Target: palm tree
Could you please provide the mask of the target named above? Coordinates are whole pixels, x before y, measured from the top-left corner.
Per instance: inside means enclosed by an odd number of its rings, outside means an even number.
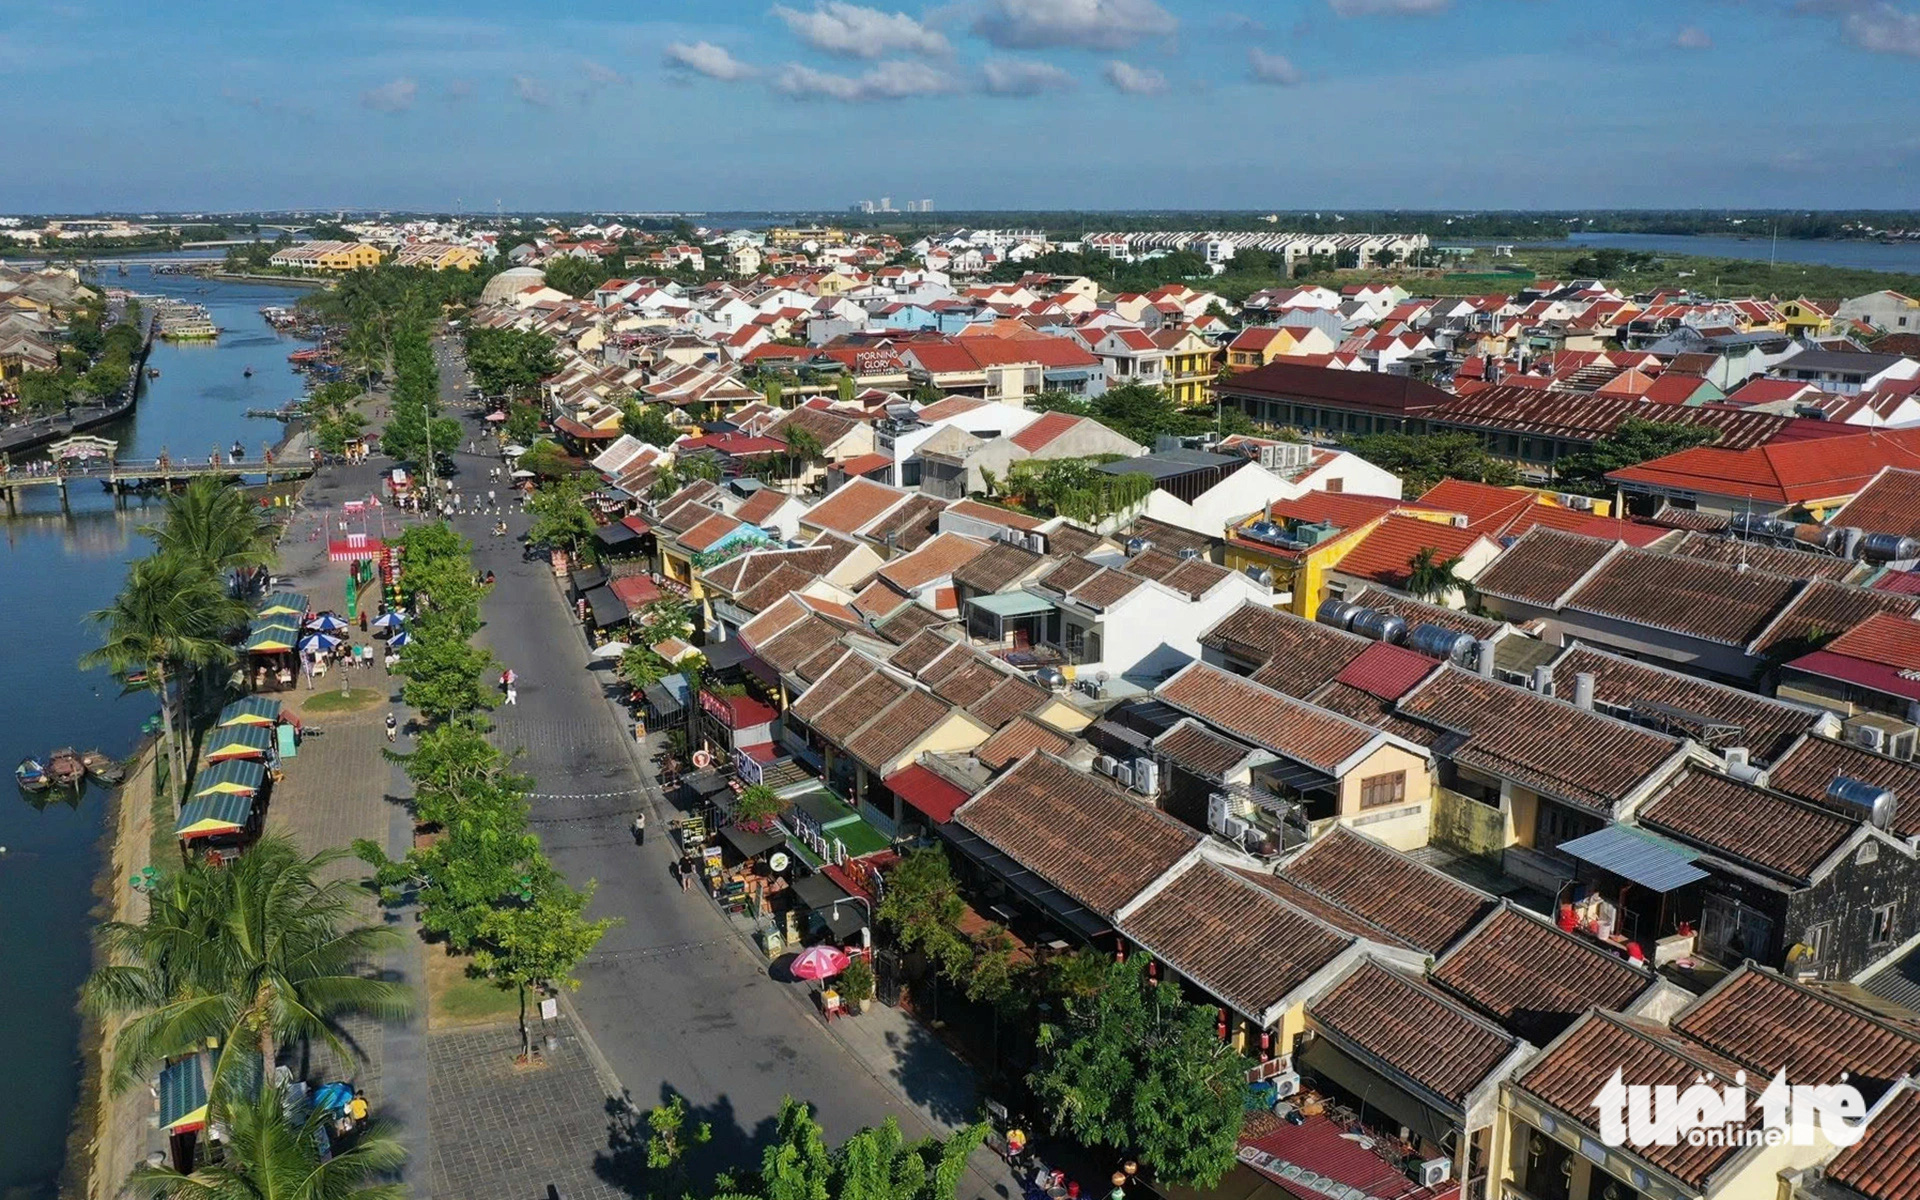
[[[164,521],[159,526],[143,528],[162,552],[177,552],[221,575],[266,565],[273,561],[276,532],[270,520],[231,480],[204,477],[193,480],[185,491],[171,495],[166,501]]]
[[[224,1154],[218,1163],[206,1164],[186,1175],[170,1167],[140,1167],[128,1180],[135,1196],[163,1196],[178,1200],[404,1200],[406,1187],[391,1178],[407,1156],[404,1148],[385,1123],[363,1123],[349,1147],[323,1160],[320,1141],[326,1115],[312,1112],[298,1122],[287,1117],[285,1089],[268,1086],[249,1099],[220,1105],[217,1111],[226,1131]]]
[[[245,620],[245,608],[233,599],[208,567],[182,554],[162,552],[134,562],[120,592],[109,607],[91,613],[88,618],[103,629],[103,644],[80,658],[83,670],[104,666],[123,678],[144,670],[146,688],[158,693],[173,787],[184,786],[185,763],[167,692],[176,667],[180,672],[232,662],[236,652],[222,640],[222,633]]]
[[[116,1038],[114,1070],[118,1088],[145,1077],[164,1060],[217,1044],[211,1099],[222,1097],[254,1061],[271,1065],[281,1047],[296,1039],[318,1040],[346,1063],[353,1055],[337,1024],[344,1015],[402,1018],[412,1007],[406,986],[370,977],[367,969],[376,956],[402,939],[391,926],[355,924],[366,894],[344,878],[322,879],[329,867],[349,854],[342,848],[304,857],[288,839],[269,835],[224,868],[193,862],[168,875],[151,891],[148,915],[142,923],[111,922],[100,929],[109,962],[96,970],[82,989],[83,1005],[98,1015],[132,1015]]]
[[[1457,591],[1470,604],[1477,593],[1472,584],[1456,573],[1463,559],[1457,555],[1442,559],[1434,547],[1423,547],[1408,560],[1410,570],[1405,589],[1414,597],[1434,603],[1445,603],[1447,597]]]

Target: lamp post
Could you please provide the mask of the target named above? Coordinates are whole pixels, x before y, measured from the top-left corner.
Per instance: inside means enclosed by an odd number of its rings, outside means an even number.
[[[836,917],[839,905],[844,902],[855,902],[860,904],[867,910],[867,924],[862,930],[862,949],[871,949],[872,943],[872,928],[874,917],[871,903],[864,897],[850,895],[841,900],[835,900],[832,904]]]

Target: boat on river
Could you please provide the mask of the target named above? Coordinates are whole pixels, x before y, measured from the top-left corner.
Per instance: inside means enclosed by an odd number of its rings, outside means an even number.
[[[97,749],[90,749],[80,756],[88,775],[97,782],[108,785],[117,785],[125,779],[127,772],[125,764],[119,760],[114,759]]]
[[[35,759],[29,757],[22,759],[16,767],[15,773],[17,783],[22,789],[32,792],[44,791],[52,786],[52,780],[44,766]]]
[[[78,752],[68,746],[53,751],[46,765],[46,774],[55,785],[68,788],[76,787],[83,782],[87,773],[86,765]]]

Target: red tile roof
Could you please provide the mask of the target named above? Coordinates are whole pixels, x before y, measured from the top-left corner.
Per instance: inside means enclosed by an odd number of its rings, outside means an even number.
[[[1895,1092],[1872,1119],[1866,1136],[1834,1157],[1824,1170],[1825,1178],[1873,1200],[1913,1200],[1920,1195],[1920,1086],[1908,1083]]]
[[[1770,970],[1747,965],[1673,1018],[1671,1027],[1691,1039],[1749,1067],[1754,1074],[1769,1078],[1784,1069],[1790,1083],[1815,1085],[1851,1081],[1871,1100],[1897,1080],[1920,1071],[1920,1026],[1893,1024],[1857,1007],[1823,987],[1797,983]]]
[[[1839,435],[1807,440],[1781,441],[1744,449],[1710,446],[1696,447],[1608,473],[1610,481],[1643,484],[1712,495],[1744,497],[1779,505],[1849,496],[1865,487],[1884,466],[1920,466],[1920,429],[1877,430],[1850,434],[1843,426]],[[1849,516],[1838,524],[1861,525],[1861,520]]]
[[[1756,636],[1748,652],[1758,657],[1777,647],[1792,647],[1828,638],[1850,629],[1877,613],[1892,613],[1902,617],[1911,617],[1920,610],[1920,597],[1851,586],[1826,580],[1817,580],[1808,584],[1786,608]]]
[[[1433,550],[1436,564],[1462,555],[1482,537],[1472,530],[1415,518],[1391,515],[1361,537],[1332,568],[1341,574],[1372,581],[1391,587],[1403,587],[1411,576],[1413,558],[1425,550]]]
[[[1513,600],[1539,607],[1557,607],[1563,597],[1621,547],[1617,542],[1564,533],[1548,528],[1535,528],[1517,541],[1475,579],[1476,589],[1484,595]]]
[[[890,468],[894,461],[889,455],[878,453],[869,453],[852,457],[835,464],[835,467],[849,477],[864,476],[885,468]]]
[[[1857,527],[1869,533],[1880,532],[1920,538],[1920,470],[1902,469],[1889,465],[1844,506],[1830,516],[1830,524]],[[1920,430],[1907,431],[1920,437]]]
[[[1439,666],[1436,661],[1413,651],[1384,642],[1378,642],[1370,645],[1335,677],[1337,681],[1386,700],[1397,700]]]
[[[1745,647],[1802,588],[1802,581],[1728,564],[1628,548],[1613,556],[1565,601],[1565,608],[1729,646]]]
[[[1540,505],[1541,499],[1538,494],[1527,490],[1500,487],[1466,480],[1446,479],[1436,484],[1419,498],[1419,503],[1432,508],[1467,514],[1471,526],[1501,529],[1528,508]]]
[[[1810,881],[1818,867],[1859,828],[1859,822],[1836,812],[1691,766],[1636,811],[1635,821],[1658,831],[1803,884]]]
[[[1227,733],[1328,774],[1334,773],[1350,758],[1364,749],[1379,735],[1377,730],[1205,663],[1195,662],[1177,672],[1155,691],[1157,699]]]
[[[915,764],[884,778],[885,785],[904,801],[934,822],[943,824],[952,819],[954,811],[970,797],[969,793],[924,766]]]
[[[1546,921],[1505,904],[1437,962],[1430,977],[1436,983],[1536,1045],[1544,1046],[1591,1006],[1622,1010],[1654,982],[1653,975],[1595,942],[1561,931]]]
[[[852,478],[828,495],[806,513],[802,520],[808,526],[852,535],[870,524],[887,511],[908,498],[909,493],[871,480]]]
[[[1291,882],[1301,884],[1371,924],[1384,929],[1407,944],[1437,955],[1483,918],[1493,904],[1492,898],[1344,826],[1336,826],[1291,860],[1278,875]]]
[[[1890,612],[1879,612],[1870,616],[1827,644],[1824,649],[1832,653],[1889,667],[1899,671],[1920,671],[1920,621]]]
[[[1038,453],[1053,441],[1076,428],[1084,419],[1071,414],[1056,412],[1047,412],[1011,437],[1014,443],[1030,453]]]
[[[1517,1039],[1436,989],[1367,958],[1332,989],[1308,1003],[1306,1012],[1324,1031],[1392,1067],[1462,1111],[1469,1096],[1516,1047]]]

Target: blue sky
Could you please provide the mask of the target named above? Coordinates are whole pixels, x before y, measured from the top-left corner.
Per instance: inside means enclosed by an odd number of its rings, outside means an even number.
[[[1185,208],[1701,206],[1899,207],[1920,204],[1920,0],[1223,0],[977,0],[869,5],[841,0],[577,0],[560,6],[488,0],[451,3],[9,0],[0,5],[0,113],[9,132],[0,211],[357,206],[530,210],[839,207],[865,197],[934,198],[937,208]]]

